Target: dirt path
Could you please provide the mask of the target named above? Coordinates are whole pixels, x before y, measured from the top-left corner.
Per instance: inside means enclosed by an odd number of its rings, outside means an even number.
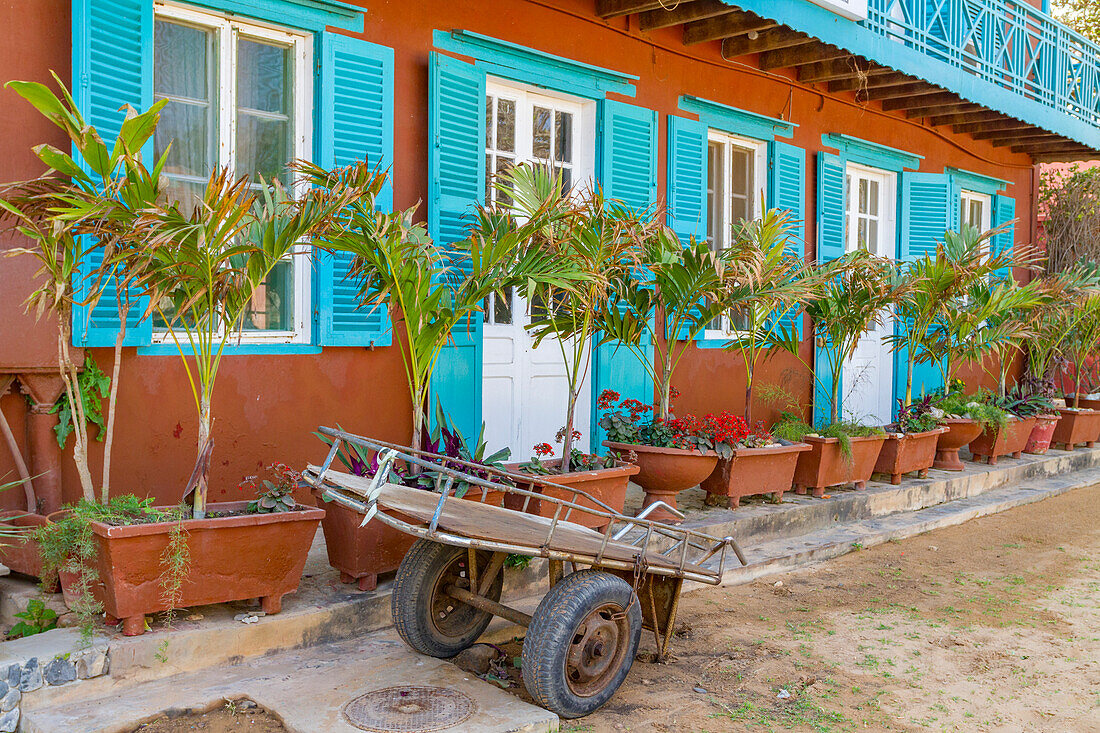
[[[699,590],[684,597],[673,659],[665,665],[636,662],[626,683],[603,710],[582,720],[562,722],[564,731],[1006,731],[1083,732],[1100,730],[1100,487],[1092,487],[955,527],[853,553],[820,566],[732,588]],[[652,634],[643,635],[643,650],[653,650]]]

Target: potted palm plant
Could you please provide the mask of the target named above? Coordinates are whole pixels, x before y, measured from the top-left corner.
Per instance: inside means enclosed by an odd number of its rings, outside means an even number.
[[[646,492],[645,505],[661,500],[674,507],[677,493],[698,484],[712,474],[720,455],[705,445],[716,436],[705,437],[689,447],[670,424],[675,418],[671,411],[672,379],[677,366],[690,346],[690,341],[725,310],[725,291],[736,278],[730,249],[716,254],[706,242],[691,241],[683,245],[667,227],[657,226],[641,245],[640,268],[616,272],[611,283],[611,296],[599,315],[599,326],[605,340],[617,340],[634,354],[657,388],[657,400],[643,430],[635,430],[608,412],[599,420],[609,439],[603,443],[617,454],[628,457],[641,468],[635,480]],[[677,521],[676,516],[659,508],[650,516],[665,521]],[[664,333],[656,333],[658,312],[663,318]],[[652,342],[656,357],[651,361],[647,346]]]
[[[840,412],[842,365],[849,362],[865,332],[875,323],[882,323],[892,306],[904,293],[909,284],[896,276],[893,262],[860,249],[846,254],[826,266],[828,276],[818,295],[806,303],[806,311],[813,320],[817,341],[824,346],[819,349],[827,363],[818,372],[827,370],[831,378],[826,384],[817,375],[817,395],[828,400],[828,422],[812,427],[797,416],[789,415],[780,420],[773,432],[780,437],[801,440],[811,445],[811,451],[799,454],[793,485],[798,493],[809,491],[820,497],[828,486],[851,483],[858,489],[863,488],[872,474],[886,434],[882,428],[844,419]]]
[[[1083,365],[1095,354],[1100,342],[1100,291],[1089,288],[1078,294],[1072,301],[1072,306],[1065,311],[1062,323],[1066,336],[1062,343],[1065,359],[1076,366],[1073,403],[1059,410],[1060,419],[1052,434],[1051,443],[1070,451],[1082,443],[1091,447],[1100,439],[1100,411],[1082,407],[1080,394]]]
[[[597,314],[606,309],[612,282],[628,277],[637,269],[641,244],[654,227],[652,214],[638,214],[618,202],[606,198],[598,187],[578,194],[569,192],[560,173],[546,166],[518,165],[495,182],[508,195],[499,199],[509,202],[498,206],[516,229],[531,232],[524,244],[525,250],[554,262],[565,263],[572,273],[564,288],[560,274],[549,269],[546,281],[534,274],[528,277],[532,318],[528,328],[536,348],[549,337],[561,353],[567,390],[564,422],[555,439],[561,444],[561,458],[554,459],[548,443],[538,445],[534,459],[510,466],[516,470],[550,476],[553,483],[582,490],[616,510],[623,511],[628,483],[640,468],[613,455],[602,455],[594,448],[591,454],[579,450],[574,443],[583,435],[574,427],[579,398],[590,371],[591,345],[599,329]],[[558,492],[552,486],[537,489],[564,499],[572,499],[572,492]],[[581,516],[577,520],[599,522],[599,518]]]
[[[359,284],[358,296],[361,309],[373,309],[384,303],[390,304],[411,401],[412,419],[411,448],[426,450],[428,400],[432,375],[441,351],[452,338],[452,332],[473,318],[480,318],[485,299],[492,293],[539,282],[565,291],[575,279],[571,262],[554,259],[546,250],[525,245],[547,218],[541,211],[525,222],[485,209],[477,211],[465,240],[443,247],[431,238],[422,223],[412,221],[416,206],[405,211],[385,212],[376,209],[375,198],[385,183],[386,173],[360,165],[329,171],[316,166],[302,165],[308,181],[317,189],[335,192],[350,186],[365,193],[345,206],[340,219],[321,233],[319,243],[349,259],[349,279]],[[379,574],[395,570],[413,538],[376,521],[361,526],[361,515],[336,503],[328,503],[323,525],[331,561],[346,582],[357,581],[361,590],[374,589]]]
[[[712,474],[700,484],[708,492],[707,503],[739,506],[741,496],[770,493],[777,500],[791,486],[799,453],[810,450],[807,443],[777,440],[759,424],[754,425],[752,411],[757,368],[780,350],[797,355],[801,342],[802,302],[811,299],[821,285],[820,274],[789,249],[794,223],[789,212],[773,209],[754,220],[743,222],[734,233],[734,262],[738,263],[738,278],[728,286],[722,301],[724,309],[741,314],[741,325],[725,346],[726,350],[740,354],[745,366],[746,380],[744,422],[753,428],[752,433],[734,447],[730,458],[720,459]]]

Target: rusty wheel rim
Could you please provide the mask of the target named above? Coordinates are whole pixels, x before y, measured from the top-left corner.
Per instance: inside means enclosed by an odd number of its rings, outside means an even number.
[[[593,696],[605,690],[613,681],[625,657],[629,632],[629,623],[626,613],[615,604],[607,603],[593,610],[584,618],[575,631],[566,658],[566,680],[573,693],[583,697]]]
[[[437,632],[443,636],[455,638],[462,636],[477,622],[479,611],[447,595],[445,589],[449,584],[469,589],[470,583],[467,554],[463,553],[455,558],[438,576],[432,590],[430,614],[431,622]],[[479,568],[484,564],[479,562]]]

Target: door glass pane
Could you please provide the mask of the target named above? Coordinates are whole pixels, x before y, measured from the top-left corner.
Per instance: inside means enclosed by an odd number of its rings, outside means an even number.
[[[279,179],[285,186],[291,184],[287,167],[293,156],[291,114],[293,82],[293,60],[290,48],[245,38],[238,40],[237,96],[237,174],[250,176],[256,182],[260,176],[267,180]]]
[[[547,160],[551,159],[551,136],[552,114],[550,109],[534,106],[532,114],[532,156],[538,159]]]
[[[515,127],[516,105],[514,100],[500,99],[497,101],[496,150],[511,152],[515,152]]]
[[[559,162],[572,163],[572,126],[573,114],[555,111],[555,159]]]
[[[215,35],[213,31],[157,19],[154,32],[154,98],[170,100],[162,111],[160,122],[154,134],[154,154],[157,159],[168,149],[169,153],[164,170],[167,185],[165,193],[170,200],[192,203],[200,198],[208,176],[215,167],[217,146],[216,85],[213,79],[216,69]]]

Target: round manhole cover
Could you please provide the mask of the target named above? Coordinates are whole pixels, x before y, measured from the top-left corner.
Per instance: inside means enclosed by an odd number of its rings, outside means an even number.
[[[344,715],[351,724],[363,730],[390,733],[424,733],[441,730],[462,723],[472,715],[475,709],[474,701],[468,696],[452,689],[428,686],[400,686],[382,689],[366,693],[350,701],[344,708]]]

